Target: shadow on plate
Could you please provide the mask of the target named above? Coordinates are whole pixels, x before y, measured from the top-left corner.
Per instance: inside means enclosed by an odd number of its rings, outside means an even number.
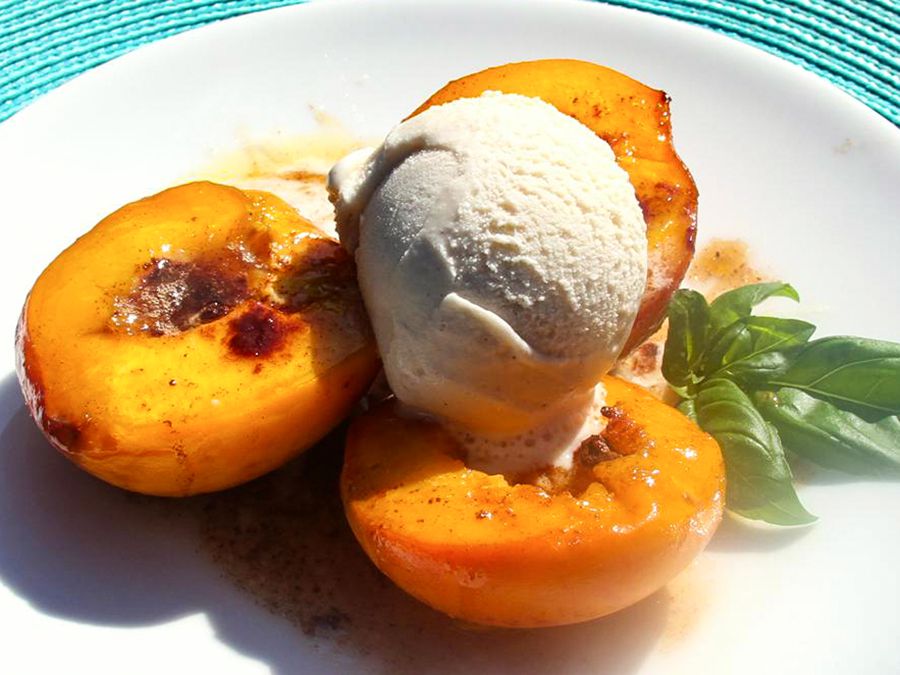
[[[28,415],[15,377],[11,374],[0,382],[0,420],[8,420],[0,433],[0,581],[41,613],[82,623],[126,627],[152,626],[203,612],[227,634],[241,636],[240,649],[255,657],[278,652],[284,636],[258,619],[247,600],[222,578],[202,555],[197,555],[196,518],[185,516],[198,510],[199,500],[167,501],[129,494],[95,480],[72,465],[46,442]],[[287,665],[291,656],[284,654],[283,664]]]
[[[344,519],[336,489],[340,463],[339,434],[279,472],[219,495],[181,500],[160,500],[126,493],[91,478],[70,464],[47,444],[27,414],[14,375],[0,381],[0,419],[8,419],[0,435],[0,581],[42,613],[82,623],[126,627],[153,626],[198,613],[205,614],[221,642],[283,674],[357,669],[391,672],[509,672],[545,673],[595,671],[626,673],[637,669],[665,630],[671,597],[665,590],[616,615],[587,624],[540,630],[488,630],[463,627],[413,600],[382,577],[359,549]]]
[[[809,526],[791,527],[782,527],[746,520],[726,512],[725,516],[708,547],[708,550],[728,552],[757,552],[762,553],[773,552],[791,545],[803,538],[812,530]]]
[[[827,469],[796,455],[792,455],[790,459],[791,467],[795,482],[798,486],[809,485],[821,486],[842,485],[857,483],[886,483],[897,482],[900,477],[900,473],[890,471],[885,468],[880,471],[874,469],[871,474],[853,474],[841,471]]]
[[[595,622],[574,626],[535,630],[509,630],[466,627],[426,607],[394,586],[374,568],[355,540],[345,520],[338,493],[342,435],[339,430],[295,463],[266,477],[225,493],[208,505],[204,521],[204,539],[211,554],[228,576],[273,612],[289,619],[324,654],[330,651],[366,657],[367,670],[378,664],[385,673],[523,672],[534,673],[581,672],[633,672],[667,628],[670,595],[664,590],[631,608]]]

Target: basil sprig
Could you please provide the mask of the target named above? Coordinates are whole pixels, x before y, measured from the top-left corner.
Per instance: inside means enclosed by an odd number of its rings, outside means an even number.
[[[810,341],[816,326],[801,320],[752,315],[753,308],[768,297],[800,298],[794,288],[784,282],[752,284],[721,294],[710,304],[697,291],[677,290],[669,306],[669,328],[662,365],[663,374],[682,400],[678,408],[714,437],[722,448],[728,481],[727,507],[743,516],[780,525],[803,525],[815,520],[797,498],[785,450],[827,468],[863,475],[900,474],[900,344],[855,337],[829,337]]]

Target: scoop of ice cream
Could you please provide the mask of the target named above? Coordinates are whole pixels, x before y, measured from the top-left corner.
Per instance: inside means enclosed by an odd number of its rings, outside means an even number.
[[[636,315],[646,280],[647,244],[642,213],[627,175],[617,164],[609,145],[580,123],[538,99],[489,91],[478,98],[462,99],[427,110],[395,127],[379,148],[353,153],[333,167],[328,181],[342,243],[355,254],[363,297],[371,318],[390,385],[400,400],[483,435],[515,434],[538,425],[572,400],[584,400],[620,353]]]

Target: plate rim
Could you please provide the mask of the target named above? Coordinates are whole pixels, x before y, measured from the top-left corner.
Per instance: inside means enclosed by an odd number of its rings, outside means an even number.
[[[393,10],[404,7],[413,11],[430,12],[441,8],[464,12],[485,8],[505,7],[512,11],[540,11],[547,10],[580,11],[640,16],[641,21],[657,22],[683,32],[695,40],[707,40],[717,49],[729,50],[743,60],[764,58],[778,72],[774,75],[791,78],[814,93],[831,99],[836,106],[846,106],[862,124],[890,139],[900,148],[900,128],[860,100],[823,77],[759,47],[705,27],[640,9],[608,4],[595,0],[431,0],[426,3],[408,0],[308,0],[306,2],[261,10],[219,20],[147,43],[83,72],[33,100],[0,124],[0,146],[4,141],[4,134],[15,132],[21,126],[30,124],[33,117],[38,117],[58,105],[64,105],[72,90],[87,83],[99,81],[120,69],[129,68],[146,60],[155,60],[157,52],[169,50],[187,41],[210,39],[218,33],[236,29],[256,21],[265,22],[273,15],[306,12],[346,12],[346,7],[365,6],[367,11],[379,11],[388,6]]]
[[[814,94],[818,93],[846,109],[847,98],[856,111],[848,123],[874,132],[878,139],[888,140],[900,150],[900,135],[897,128],[886,119],[860,101],[819,76],[758,48],[698,26],[642,11],[581,0],[525,0],[516,7],[545,7],[557,11],[562,4],[590,6],[589,12],[640,15],[639,19],[678,25],[678,29],[694,33],[716,49],[729,47],[744,61],[759,61],[760,55],[778,66],[777,76],[795,78]],[[5,133],[17,133],[20,128],[33,133],[33,125],[38,124],[61,105],[66,105],[66,97],[86,81],[101,80],[117,70],[128,69],[143,59],[154,62],[158,52],[170,49],[174,43],[196,40],[199,34],[216,34],[233,29],[234,25],[269,20],[272,14],[308,11],[340,11],[335,9],[349,5],[362,5],[363,0],[322,0],[310,3],[277,8],[231,18],[144,45],[76,77],[34,101],[0,125],[0,149],[8,138]],[[484,3],[473,0],[460,0],[456,2],[442,0],[431,5],[472,11],[485,5],[508,6],[512,4],[506,0],[494,0]],[[369,7],[385,5],[394,8],[399,4],[431,9],[412,0],[404,0],[400,3],[383,0],[368,0]],[[233,650],[233,646],[226,642],[223,648]]]

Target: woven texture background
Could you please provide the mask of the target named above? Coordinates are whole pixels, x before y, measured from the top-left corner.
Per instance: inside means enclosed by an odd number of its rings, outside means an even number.
[[[900,124],[900,0],[611,0],[610,4],[634,8],[697,24],[749,43],[805,67],[841,87],[896,124]],[[7,118],[37,97],[84,71],[146,43],[222,19],[299,2],[289,0],[0,0],[0,121]]]

